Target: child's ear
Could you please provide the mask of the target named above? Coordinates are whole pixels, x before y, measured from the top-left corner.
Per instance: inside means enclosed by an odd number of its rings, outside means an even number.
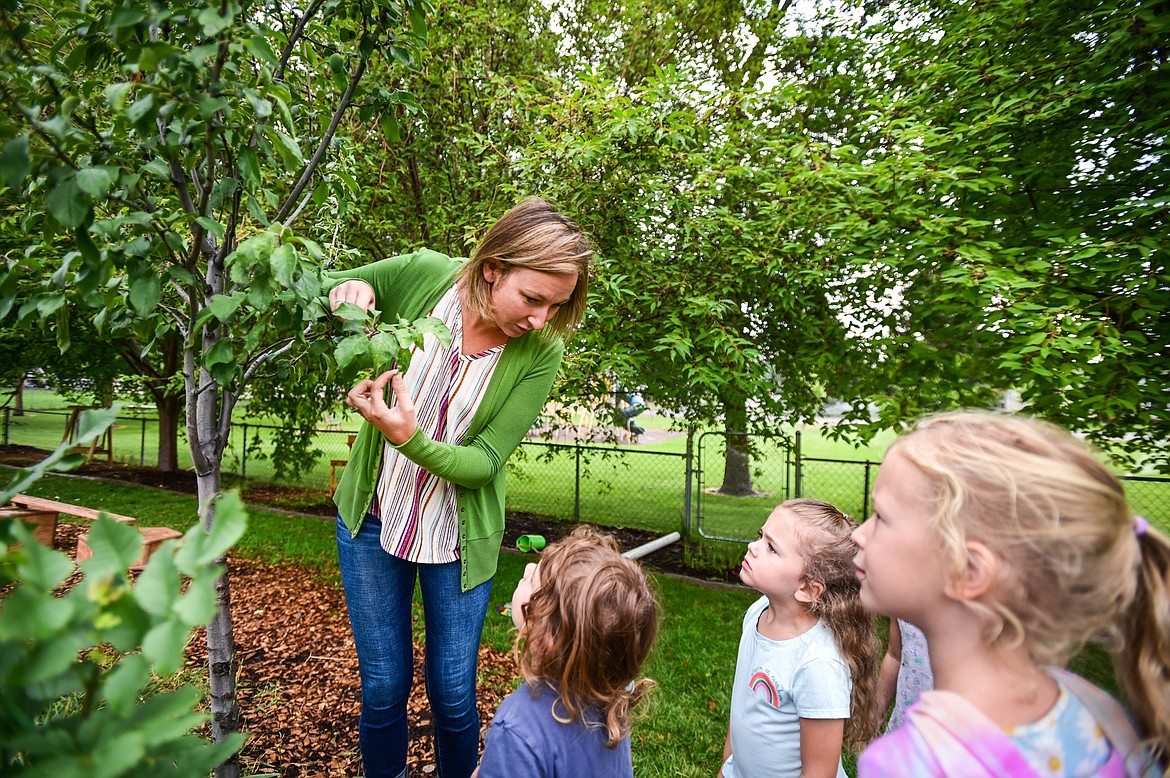
[[[825,588],[823,583],[806,579],[796,591],[794,597],[800,602],[808,604],[814,603],[823,593]]]
[[[966,550],[966,559],[964,570],[946,586],[945,593],[953,598],[963,600],[976,600],[988,594],[994,586],[998,571],[999,561],[986,545],[977,541],[969,541],[965,544]]]

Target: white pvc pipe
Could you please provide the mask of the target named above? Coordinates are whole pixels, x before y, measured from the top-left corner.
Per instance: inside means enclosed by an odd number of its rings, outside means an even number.
[[[675,531],[647,543],[643,545],[624,552],[623,556],[629,559],[637,559],[660,549],[668,545],[681,539],[681,534]]]

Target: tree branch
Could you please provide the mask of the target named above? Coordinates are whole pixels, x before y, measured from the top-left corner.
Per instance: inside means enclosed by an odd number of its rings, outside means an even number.
[[[298,18],[293,30],[289,35],[285,47],[280,54],[278,67],[274,75],[274,80],[279,80],[283,78],[283,74],[292,55],[293,51],[303,35],[308,22],[311,18],[317,14],[324,3],[324,0],[313,0],[303,15]]]
[[[346,90],[333,114],[330,124],[320,141],[317,149],[284,203],[273,220],[283,223],[313,176],[330,143],[345,112],[351,106],[353,94],[364,75],[368,62],[362,58],[352,75]]]

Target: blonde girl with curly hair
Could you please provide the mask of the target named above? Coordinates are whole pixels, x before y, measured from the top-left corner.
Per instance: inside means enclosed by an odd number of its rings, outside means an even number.
[[[855,534],[862,602],[871,610],[918,625],[926,636],[936,686],[909,709],[904,726],[874,742],[859,759],[859,776],[1007,776],[1164,776],[1170,732],[1170,541],[1129,509],[1120,481],[1076,438],[1055,426],[1028,418],[967,411],[929,417],[892,444],[874,486],[874,514]],[[1078,648],[1090,640],[1102,640],[1115,650],[1117,671],[1137,720],[1137,728],[1113,697],[1061,667]]]
[[[545,550],[539,564],[529,564],[511,600],[513,620],[519,630],[514,649],[524,681],[500,706],[485,737],[484,754],[477,773],[480,778],[546,778],[588,775],[592,778],[633,778],[630,736],[632,711],[646,696],[655,682],[638,676],[656,640],[659,620],[659,603],[640,564],[621,556],[612,538],[584,526]]]

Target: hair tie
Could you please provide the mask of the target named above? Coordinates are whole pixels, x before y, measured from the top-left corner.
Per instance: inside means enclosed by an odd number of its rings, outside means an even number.
[[[1149,527],[1149,522],[1143,515],[1137,514],[1134,517],[1134,531],[1136,536],[1141,537],[1147,534]]]

